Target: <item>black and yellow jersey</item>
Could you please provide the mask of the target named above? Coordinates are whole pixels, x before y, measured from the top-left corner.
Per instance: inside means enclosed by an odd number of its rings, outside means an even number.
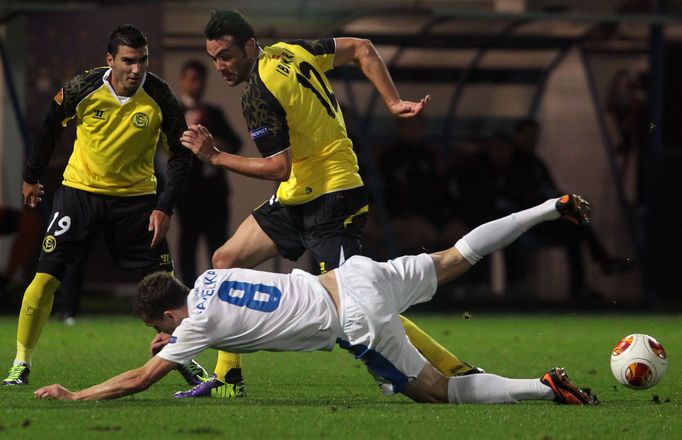
[[[248,80],[242,99],[242,108],[250,133],[262,156],[269,157],[290,149],[292,165],[290,178],[278,186],[277,197],[283,204],[302,204],[327,193],[363,186],[358,170],[358,162],[350,140],[347,135],[343,116],[325,73],[332,68],[335,51],[335,42],[332,38],[322,40],[280,42],[264,48]]]
[[[24,180],[29,183],[37,182],[48,163],[61,133],[69,120],[76,118],[76,138],[71,155],[63,175],[63,185],[93,193],[123,197],[156,193],[156,179],[154,173],[154,157],[159,138],[168,148],[170,158],[168,162],[168,182],[158,201],[157,208],[170,214],[190,168],[191,152],[181,145],[179,139],[186,126],[182,111],[170,88],[162,79],[148,72],[138,90],[130,98],[121,98],[116,95],[108,80],[111,69],[104,67],[89,70],[70,81],[56,95],[36,139],[24,170]]]

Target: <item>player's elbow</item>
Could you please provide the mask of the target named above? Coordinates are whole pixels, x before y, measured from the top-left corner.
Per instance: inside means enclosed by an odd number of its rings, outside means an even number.
[[[290,177],[291,171],[291,159],[288,151],[286,151],[270,158],[269,159],[269,170],[270,178],[276,181],[283,182],[287,181]]]
[[[273,176],[273,180],[281,182],[285,182],[285,181],[289,180],[291,172],[290,166],[285,168],[281,168],[274,171]]]
[[[360,61],[366,59],[370,57],[374,57],[378,56],[378,52],[372,42],[368,39],[358,39],[356,43],[355,52],[355,56],[356,60]]]

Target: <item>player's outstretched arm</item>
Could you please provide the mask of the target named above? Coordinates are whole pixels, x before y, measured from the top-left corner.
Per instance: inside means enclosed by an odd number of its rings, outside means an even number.
[[[143,367],[125,372],[102,383],[77,392],[72,392],[57,384],[43,387],[35,391],[34,394],[37,399],[47,399],[52,398],[60,400],[100,400],[113,399],[137,393],[145,390],[163,377],[170,371],[177,367],[178,364],[154,355]]]
[[[391,113],[399,117],[406,118],[418,115],[430,100],[430,94],[416,102],[402,100],[383,60],[369,40],[357,38],[342,37],[336,39],[336,51],[334,59],[334,67],[353,62],[357,64],[365,75],[377,89]]]

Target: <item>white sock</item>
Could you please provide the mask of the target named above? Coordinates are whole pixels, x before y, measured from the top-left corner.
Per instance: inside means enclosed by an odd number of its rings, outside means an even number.
[[[555,206],[558,199],[550,199],[539,205],[481,225],[471,231],[458,241],[455,246],[469,263],[473,265],[485,256],[505,247],[511,243],[530,228],[542,222],[558,219],[560,215]]]
[[[554,400],[554,394],[550,387],[545,385],[538,379],[508,379],[494,374],[474,374],[474,375],[451,377],[448,383],[448,399],[450,403],[474,403],[483,404],[506,403],[517,403],[522,400]]]

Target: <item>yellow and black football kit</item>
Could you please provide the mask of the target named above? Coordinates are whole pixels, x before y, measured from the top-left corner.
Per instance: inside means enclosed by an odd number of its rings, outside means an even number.
[[[152,73],[147,73],[139,89],[130,97],[117,97],[108,79],[111,69],[96,68],[76,77],[59,91],[40,130],[24,171],[24,180],[29,183],[37,182],[48,163],[59,137],[69,120],[76,119],[76,140],[63,176],[63,186],[56,192],[37,272],[49,273],[59,279],[87,241],[97,232],[104,233],[115,260],[121,267],[143,273],[159,270],[173,270],[165,241],[155,248],[149,248],[153,233],[147,230],[149,216],[154,209],[170,214],[187,176],[191,161],[191,153],[180,144],[179,139],[186,126],[181,108],[167,84]],[[168,181],[162,193],[157,197],[154,170],[154,157],[159,140],[169,147],[170,157],[168,163]]]
[[[343,116],[325,73],[332,68],[335,51],[335,39],[282,42],[264,48],[248,80],[242,99],[242,108],[250,133],[262,156],[269,157],[288,150],[292,161],[290,178],[279,185],[276,196],[255,210],[254,217],[266,234],[273,240],[284,257],[294,260],[300,257],[307,248],[311,251],[322,271],[336,268],[343,256],[348,257],[361,252],[361,231],[367,219],[367,196],[358,169],[358,163],[351,141],[347,135]]]

